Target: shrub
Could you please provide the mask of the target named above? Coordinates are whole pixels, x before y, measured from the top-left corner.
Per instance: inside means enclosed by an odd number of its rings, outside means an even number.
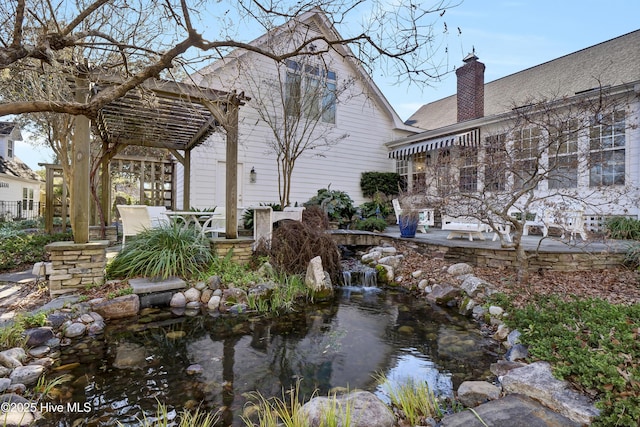
[[[329,219],[325,211],[317,205],[307,207],[303,212],[303,217],[302,221],[311,228],[315,228],[321,230],[325,230],[329,229]]]
[[[209,240],[195,229],[173,225],[146,230],[130,240],[122,251],[107,266],[107,276],[113,278],[126,278],[140,276],[165,279],[172,275],[186,278],[199,275],[212,262],[213,258]]]
[[[336,190],[331,190],[329,188],[318,190],[316,195],[304,204],[307,207],[316,205],[319,206],[327,213],[329,220],[341,223],[349,222],[354,214],[355,210],[352,199],[345,192]]]
[[[338,247],[329,234],[318,228],[305,222],[291,221],[283,221],[279,227],[273,231],[271,246],[267,253],[273,265],[281,272],[293,275],[300,274],[305,274],[309,261],[316,256],[321,256],[324,270],[328,272],[333,282],[337,284],[340,274],[340,253]]]
[[[637,362],[638,354],[638,331],[640,327],[640,304],[627,306],[615,305],[601,299],[576,299],[566,302],[555,296],[539,297],[535,302],[520,310],[515,310],[509,318],[509,326],[520,329],[523,333],[522,341],[528,345],[531,356],[536,359],[549,361],[553,366],[554,375],[578,385],[582,390],[589,390],[595,393],[601,413],[592,425],[637,426],[637,421],[640,417],[640,388],[636,379],[640,377],[640,367]]]
[[[399,191],[401,180],[400,175],[394,172],[363,172],[361,175],[360,187],[364,196],[369,197],[373,197],[378,191],[386,195],[397,195]]]
[[[609,237],[616,239],[623,239],[640,240],[640,220],[624,217],[613,217],[615,218],[608,219],[605,224]]]
[[[3,229],[0,232],[0,271],[13,269],[33,264],[45,260],[46,256],[45,246],[50,243],[57,241],[65,241],[73,239],[71,233],[61,233],[47,234],[43,232],[29,233],[24,231],[12,229]]]
[[[388,225],[384,219],[374,217],[370,217],[360,221],[356,222],[356,229],[360,230],[369,231],[384,231]]]

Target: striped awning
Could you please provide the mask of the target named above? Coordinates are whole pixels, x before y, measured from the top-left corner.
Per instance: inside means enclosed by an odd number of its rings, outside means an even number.
[[[402,147],[393,150],[388,153],[389,158],[397,159],[409,157],[417,153],[432,151],[438,149],[452,146],[473,147],[477,146],[479,141],[479,128],[466,132],[422,141],[406,145]]]

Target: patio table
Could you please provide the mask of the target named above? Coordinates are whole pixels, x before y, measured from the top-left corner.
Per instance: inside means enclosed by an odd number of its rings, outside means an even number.
[[[175,224],[182,224],[184,228],[192,225],[201,233],[204,234],[208,232],[213,232],[216,234],[221,231],[224,232],[224,224],[225,218],[224,214],[211,212],[195,211],[168,211],[165,213]],[[212,227],[211,224],[215,221],[216,223],[221,222],[223,226]]]

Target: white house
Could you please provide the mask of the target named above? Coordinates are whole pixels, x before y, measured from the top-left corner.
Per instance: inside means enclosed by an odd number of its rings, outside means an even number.
[[[21,132],[17,124],[10,122],[0,122],[0,215],[4,220],[34,218],[39,216],[39,200],[42,179],[35,173],[15,155],[15,142],[22,140]]]
[[[325,94],[316,98],[317,105],[301,105],[306,101],[298,100],[297,111],[302,114],[314,109],[322,110],[312,135],[327,143],[317,142],[316,148],[305,150],[296,162],[293,170],[290,204],[304,203],[322,188],[345,191],[357,205],[366,201],[360,190],[360,173],[368,171],[393,171],[394,162],[388,158],[385,142],[419,132],[417,128],[404,124],[377,86],[343,46],[338,46],[337,50],[316,58],[292,58],[285,64],[278,64],[267,58],[245,50],[237,50],[225,58],[207,66],[191,77],[197,85],[228,91],[235,90],[244,92],[252,100],[240,108],[238,162],[238,206],[249,207],[264,203],[279,202],[278,167],[275,153],[270,147],[274,139],[272,127],[261,116],[258,109],[273,109],[269,113],[275,122],[292,106],[289,98],[294,94],[305,96],[305,88],[318,87]],[[225,140],[220,134],[215,134],[204,144],[194,149],[191,159],[191,202],[194,207],[203,208],[225,205]],[[310,12],[251,42],[257,46],[272,46],[273,50],[285,48],[292,39],[322,34],[328,37],[336,37],[335,32],[321,12]],[[182,167],[178,165],[178,189],[182,188]]]
[[[513,171],[496,176],[495,171],[503,167],[508,158],[520,164],[520,172],[534,171],[545,178],[536,184],[534,194],[538,199],[564,197],[582,201],[585,214],[592,228],[607,215],[639,215],[640,157],[640,29],[488,83],[483,82],[485,66],[474,53],[465,58],[463,66],[456,70],[458,81],[456,94],[422,106],[406,123],[424,129],[421,133],[387,142],[389,157],[396,160],[396,171],[405,176],[407,181],[440,185],[434,175],[454,158],[458,160],[453,174],[444,184],[449,185],[450,194],[507,194],[516,194],[526,176]],[[575,120],[566,122],[564,127],[554,127],[554,121],[575,113]],[[525,122],[526,113],[539,119]]]

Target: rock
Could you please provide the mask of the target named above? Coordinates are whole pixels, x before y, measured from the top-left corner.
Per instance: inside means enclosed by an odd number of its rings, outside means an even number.
[[[43,345],[41,346],[35,347],[30,349],[29,351],[29,355],[33,357],[38,358],[42,357],[47,354],[51,351],[50,347],[46,346],[47,345]]]
[[[14,383],[16,384],[12,384],[5,390],[9,393],[20,395],[24,395],[25,394],[27,389],[25,384],[19,383]]]
[[[124,342],[117,347],[115,359],[112,366],[118,369],[142,369],[147,365],[146,360],[146,350],[144,346],[128,342]]]
[[[504,357],[506,360],[511,361],[522,360],[526,359],[529,355],[527,347],[521,344],[516,344],[508,350]]]
[[[212,276],[207,279],[207,285],[210,289],[215,291],[216,290],[220,288],[222,284],[221,278],[219,276],[215,275],[216,276]]]
[[[207,284],[203,281],[198,281],[194,286],[194,288],[201,292],[206,288],[207,288]]]
[[[187,303],[197,301],[199,301],[201,294],[201,293],[198,289],[194,288],[190,288],[185,291],[184,292],[184,296],[187,302]]]
[[[275,274],[275,270],[272,265],[268,262],[264,262],[259,268],[257,272],[263,277],[271,277]]]
[[[310,260],[307,269],[305,279],[305,285],[311,290],[314,295],[314,298],[322,300],[321,299],[327,298],[333,295],[333,287],[330,280],[328,280],[328,276],[323,269],[321,257],[317,256]]]
[[[484,280],[471,275],[470,275],[465,278],[460,286],[462,290],[464,290],[469,297],[476,297],[480,293],[484,292],[485,289],[491,285]]]
[[[517,330],[513,330],[508,334],[507,339],[509,346],[512,346],[516,344],[520,343],[520,339],[521,333]]]
[[[8,378],[0,378],[0,393],[4,392],[11,384],[11,380]]]
[[[0,364],[5,367],[12,369],[23,365],[22,362],[26,360],[26,352],[21,348],[17,347],[0,352]]]
[[[95,320],[93,321],[100,322],[104,322],[104,318],[99,314],[95,312],[90,312],[89,315]]]
[[[377,279],[378,283],[385,284],[389,284],[393,281],[395,273],[393,267],[383,264],[379,264],[379,268],[383,269],[381,271],[378,269]]]
[[[9,377],[12,384],[18,384],[31,385],[36,383],[45,370],[45,367],[40,365],[29,365],[25,366],[20,366],[15,368],[12,372]]]
[[[504,311],[501,307],[492,305],[492,306],[489,307],[489,313],[491,316],[500,317],[503,315]]]
[[[218,310],[220,304],[221,298],[220,296],[214,296],[216,295],[212,296],[207,305],[208,310],[209,310],[213,311]]]
[[[170,303],[169,302],[170,307],[174,307],[178,308],[185,307],[187,302],[185,295],[181,292],[176,292],[172,297]]]
[[[37,409],[40,405],[35,402],[32,402],[16,394],[10,394],[0,395],[0,405],[4,407],[7,403],[14,404],[7,407],[12,410],[4,411],[3,409],[1,416],[2,425],[7,427],[14,426],[30,426],[35,424],[36,420],[40,415],[37,411],[22,410],[22,412],[16,409],[21,408],[35,406]]]
[[[25,336],[27,337],[26,346],[29,347],[36,347],[42,345],[54,336],[52,327],[44,326],[46,327],[41,327],[29,329],[25,330]],[[59,324],[61,324],[65,321],[63,321]]]
[[[130,317],[137,315],[140,308],[139,296],[136,294],[131,294],[114,298],[110,300],[106,300],[96,304],[91,305],[91,309],[106,319],[116,319]]]
[[[384,246],[376,248],[376,250],[380,250],[383,254],[388,255],[393,255],[397,254],[397,250],[395,247],[391,246]]]
[[[275,289],[277,289],[278,285],[272,282],[264,282],[257,285],[250,289],[248,293],[249,295],[258,299],[270,299]]]
[[[60,327],[64,322],[68,320],[69,316],[69,315],[65,313],[55,312],[53,313],[52,313],[47,316],[47,320],[48,324],[50,324],[52,328],[56,329]]]
[[[200,301],[191,301],[187,303],[186,308],[186,309],[191,310],[197,310],[199,309],[201,304]]]
[[[46,368],[48,368],[52,367],[56,360],[54,358],[50,357],[41,357],[30,362],[29,365],[40,365]]]
[[[315,397],[305,404],[301,409],[302,413],[307,418],[309,427],[317,427],[326,421],[327,408],[331,408],[335,410],[337,421],[336,425],[341,426],[345,425],[344,421],[346,409],[348,407],[351,420],[350,427],[393,427],[395,424],[395,416],[384,402],[383,402],[372,393],[363,391],[359,391],[343,395],[329,398],[327,397]]]
[[[394,268],[394,269],[398,269],[403,261],[404,257],[403,255],[390,255],[392,256],[387,256],[379,259],[377,264],[381,264],[388,265]]]
[[[434,302],[437,304],[444,305],[457,298],[461,296],[461,289],[453,287],[449,285],[439,285],[437,284],[432,287],[432,292],[427,295],[427,300]]]
[[[462,315],[467,316],[469,316],[473,311],[477,304],[472,298],[467,297],[462,300],[459,306],[458,312]]]
[[[0,378],[8,377],[10,374],[12,370],[12,368],[10,368],[0,365]]]
[[[361,262],[365,264],[369,264],[376,263],[381,257],[382,259],[382,251],[372,250],[371,252],[364,254],[361,258]]]
[[[135,278],[129,279],[129,284],[135,294],[142,294],[155,293],[167,291],[173,291],[184,288],[187,285],[185,281],[177,277],[169,277],[169,278],[161,280],[146,278]]]
[[[186,332],[182,330],[178,330],[176,331],[170,331],[165,334],[166,338],[170,340],[174,340],[184,338],[182,337],[186,336]]]
[[[526,363],[520,362],[512,362],[505,360],[500,360],[490,365],[490,370],[495,376],[499,378],[507,374],[510,370],[526,366]]]
[[[80,316],[80,321],[81,321],[86,324],[87,324],[91,323],[95,321],[94,317],[89,314],[90,313],[85,313]]]
[[[472,316],[474,319],[479,320],[483,318],[487,311],[482,305],[476,305],[472,310]]]
[[[417,270],[413,272],[412,271],[411,275],[414,279],[418,279],[423,275],[423,271],[421,270]]]
[[[418,286],[419,289],[424,291],[429,285],[430,281],[426,279],[423,279],[419,281]]]
[[[207,304],[211,298],[213,291],[210,289],[207,288],[203,290],[201,294],[200,301],[203,304]]]
[[[75,322],[77,323],[73,323],[64,329],[64,336],[68,338],[73,338],[81,336],[84,334],[87,328],[85,324],[83,323]]]
[[[467,407],[474,407],[486,402],[500,398],[501,390],[493,384],[483,381],[465,381],[458,387],[458,400]]]
[[[449,274],[453,276],[460,276],[466,274],[471,274],[473,273],[473,269],[469,264],[463,263],[457,263],[448,267],[447,272]]]
[[[467,410],[443,417],[441,427],[473,427],[494,426],[523,427],[577,427],[581,425],[569,419],[546,408],[528,397],[519,395],[510,395],[503,398],[485,403],[475,407],[473,412]]]
[[[247,305],[248,303],[248,298],[246,293],[244,290],[237,288],[232,288],[224,290],[218,308],[220,312],[225,313],[229,310],[230,307],[240,304]]]
[[[88,325],[87,331],[89,335],[98,335],[104,332],[104,329],[106,326],[104,321],[95,321],[92,323]]]
[[[504,324],[500,324],[497,329],[496,333],[494,334],[493,338],[498,341],[502,341],[506,339],[510,331],[508,327]]]
[[[523,367],[511,370],[502,379],[503,390],[508,393],[524,394],[540,402],[549,408],[575,422],[587,425],[591,424],[594,417],[598,416],[599,412],[588,397],[573,390],[568,382],[559,380],[553,377],[550,364],[546,362],[536,362]]]
[[[189,375],[201,374],[203,372],[203,368],[201,365],[197,364],[193,364],[188,367],[187,366],[186,373]]]

